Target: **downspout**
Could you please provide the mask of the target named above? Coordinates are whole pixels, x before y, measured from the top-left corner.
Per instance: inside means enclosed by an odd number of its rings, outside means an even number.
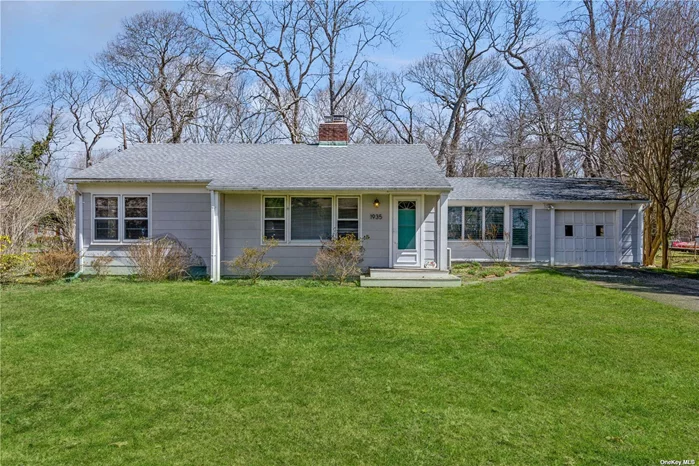
[[[638,254],[638,265],[641,266],[643,265],[644,239],[645,239],[644,230],[645,226],[644,221],[645,216],[644,213],[648,206],[649,205],[644,203],[639,207],[637,215],[638,215],[638,233],[637,231],[638,239],[638,245],[636,253]]]
[[[76,232],[75,245],[78,256],[78,273],[84,273],[84,258],[83,249],[84,245],[83,234],[84,230],[83,219],[83,212],[84,208],[83,201],[83,193],[77,189],[77,184],[75,185],[76,199],[75,203],[76,213],[76,219],[77,225]]]
[[[215,191],[211,191],[211,251],[210,278],[212,283],[217,283],[220,279],[220,270],[219,253],[220,247],[219,236],[219,194]]]
[[[550,266],[554,266],[555,262],[554,257],[555,259],[555,207],[553,204],[549,204],[548,206],[550,213]]]

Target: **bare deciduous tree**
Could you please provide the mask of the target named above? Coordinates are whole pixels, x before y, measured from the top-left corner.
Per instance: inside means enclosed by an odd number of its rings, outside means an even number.
[[[36,97],[33,91],[31,81],[19,73],[15,73],[11,75],[0,74],[0,147],[4,146],[11,140],[19,135],[29,127],[33,104],[36,102]]]
[[[309,2],[318,29],[313,37],[322,53],[320,57],[324,67],[322,72],[328,78],[327,111],[330,115],[338,113],[346,114],[349,106],[343,105],[343,101],[350,95],[366,71],[370,63],[365,51],[379,47],[384,42],[394,44],[394,29],[399,16],[382,8],[380,4],[372,0],[321,0]]]
[[[103,136],[112,129],[112,121],[117,114],[120,104],[119,95],[103,81],[98,78],[94,73],[88,70],[80,72],[66,70],[59,72],[54,72],[48,77],[49,85],[56,89],[57,95],[72,119],[72,132],[84,148],[84,161],[86,167],[92,165],[93,159],[92,154],[95,146]]]
[[[571,89],[566,98],[577,110],[576,120],[578,141],[577,145],[582,157],[582,168],[586,176],[613,176],[609,162],[615,141],[609,127],[614,116],[614,102],[613,91],[622,61],[622,55],[627,49],[627,40],[631,26],[639,19],[639,15],[647,8],[646,0],[632,1],[612,1],[594,2],[590,0],[583,0],[581,6],[574,11],[565,22],[563,34],[569,45],[564,49],[568,55],[567,63],[574,71],[570,81]]]
[[[544,106],[541,89],[541,78],[531,64],[529,55],[535,52],[539,45],[536,36],[540,31],[539,21],[536,12],[536,4],[530,0],[508,0],[505,4],[506,26],[500,42],[496,47],[502,54],[510,67],[521,72],[528,85],[536,110],[541,132],[549,146],[555,167],[555,176],[560,177],[564,176],[564,172],[562,159],[552,126]]]
[[[502,66],[495,56],[487,54],[494,46],[492,32],[499,8],[495,3],[488,0],[480,1],[448,0],[435,4],[433,14],[434,21],[433,32],[439,52],[427,56],[414,65],[408,72],[409,79],[418,85],[448,111],[448,123],[442,132],[437,157],[438,163],[445,165],[447,176],[456,176],[456,153],[468,119],[476,112],[484,110],[485,100],[492,95],[503,78]]]
[[[202,106],[197,119],[188,129],[189,139],[193,142],[222,143],[270,143],[279,138],[277,128],[277,114],[259,105],[259,101],[253,97],[266,90],[260,88],[259,83],[251,83],[243,75],[227,75],[210,78],[206,93],[206,100]]]
[[[368,75],[365,79],[365,85],[375,108],[375,113],[384,121],[384,125],[376,124],[372,125],[362,122],[364,132],[370,136],[371,141],[375,143],[392,142],[399,142],[410,144],[417,142],[418,120],[419,107],[408,89],[408,83],[404,72],[381,72]]]
[[[314,66],[323,53],[316,42],[317,24],[309,2],[299,2],[287,0],[277,2],[246,0],[234,2],[205,0],[195,3],[194,10],[202,24],[202,33],[218,47],[223,57],[229,58],[234,71],[254,76],[267,91],[258,94],[257,98],[264,102],[264,106],[277,114],[291,143],[300,143],[306,140],[302,125],[303,104],[313,92],[321,77],[318,73],[314,72]]]
[[[669,267],[669,235],[676,215],[689,183],[697,183],[699,163],[696,152],[676,150],[677,133],[689,108],[697,102],[697,86],[699,79],[699,5],[689,2],[657,2],[642,14],[629,30],[628,46],[621,58],[618,77],[614,84],[616,117],[613,126],[614,135],[619,141],[614,160],[617,171],[630,179],[636,187],[649,196],[652,202],[645,214],[647,228],[644,232],[644,264],[652,265],[658,250],[662,249],[662,268]],[[649,226],[654,222],[656,227],[654,233]]]
[[[96,59],[96,63],[104,79],[117,89],[128,99],[133,117],[137,123],[136,128],[142,132],[137,139],[147,142],[159,142],[161,137],[165,137],[165,142],[180,143],[186,127],[195,120],[204,97],[206,76],[213,71],[213,65],[207,54],[208,43],[198,32],[190,27],[183,14],[169,11],[149,11],[138,14],[123,21],[123,30]]]
[[[55,206],[55,200],[50,190],[44,185],[37,183],[36,175],[30,171],[9,169],[11,167],[5,163],[2,172],[0,182],[0,236],[9,236],[12,241],[9,252],[15,253],[21,251],[25,244],[27,237],[33,228],[39,221],[53,210]]]

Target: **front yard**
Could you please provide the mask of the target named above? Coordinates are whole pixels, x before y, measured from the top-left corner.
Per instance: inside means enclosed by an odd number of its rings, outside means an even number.
[[[233,282],[211,285],[202,282],[150,284],[115,280],[63,283],[46,286],[13,286],[2,290],[1,464],[363,464],[659,464],[660,459],[699,459],[699,315],[542,270],[510,279],[453,289],[399,290],[331,286],[315,287],[316,282],[266,282],[257,286],[242,286]]]
[[[646,268],[655,272],[668,274],[683,278],[688,278],[699,279],[699,254],[695,254],[692,252],[670,251],[670,269],[661,269],[659,266]],[[656,264],[661,264],[661,258],[659,254],[656,260]]]

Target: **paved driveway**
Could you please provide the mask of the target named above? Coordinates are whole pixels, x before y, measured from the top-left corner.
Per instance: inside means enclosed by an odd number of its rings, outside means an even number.
[[[699,312],[699,280],[684,278],[678,278],[673,276],[639,269],[619,267],[600,268],[596,267],[572,267],[558,269],[568,275],[591,281],[602,286],[623,290],[661,303],[668,304],[693,311]]]

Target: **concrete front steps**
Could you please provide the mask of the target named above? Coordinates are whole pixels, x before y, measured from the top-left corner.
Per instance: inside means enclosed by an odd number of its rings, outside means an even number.
[[[461,278],[451,275],[446,271],[430,269],[390,269],[370,268],[368,275],[360,277],[360,286],[365,287],[385,287],[408,288],[461,287]]]

